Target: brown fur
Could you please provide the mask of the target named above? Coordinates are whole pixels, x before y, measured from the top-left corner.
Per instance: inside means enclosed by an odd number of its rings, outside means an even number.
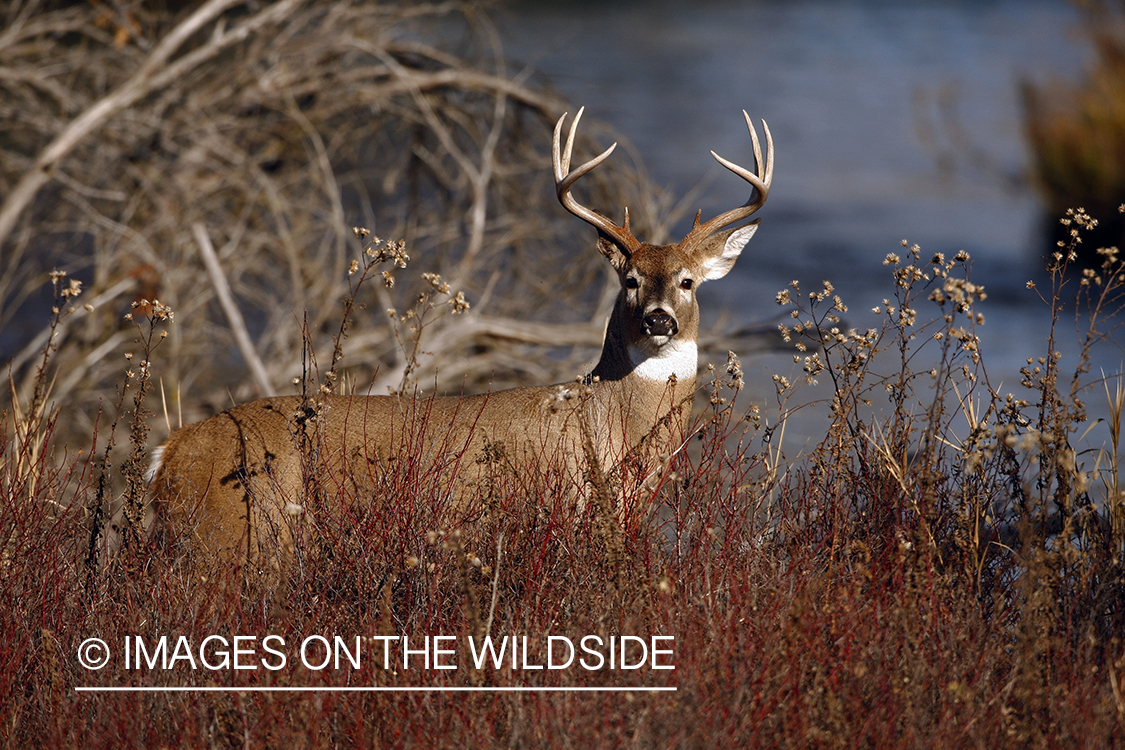
[[[621,228],[575,202],[568,192],[573,181],[606,158],[612,149],[568,174],[573,128],[564,153],[559,140],[565,114],[555,129],[555,172],[560,202],[599,229],[598,248],[616,269],[621,283],[598,365],[582,383],[519,388],[471,397],[328,397],[319,401],[288,397],[265,398],[238,406],[172,433],[153,463],[154,494],[163,518],[182,534],[194,535],[200,547],[225,559],[244,558],[253,565],[278,555],[283,560],[292,540],[290,522],[307,510],[309,492],[321,481],[325,497],[346,493],[360,502],[386,503],[378,489],[399,460],[449,478],[458,502],[471,502],[490,468],[485,454],[502,452],[512,468],[549,465],[562,469],[579,488],[589,476],[619,471],[623,481],[643,481],[661,466],[658,458],[680,448],[695,383],[699,316],[697,284],[725,276],[756,229],[757,221],[732,230],[721,227],[744,220],[764,203],[772,174],[772,140],[763,178],[719,159],[754,186],[759,198],[700,225],[698,216],[691,232],[676,246],[656,246],[636,240],[625,223]],[[759,169],[763,159],[755,131],[746,116]]]

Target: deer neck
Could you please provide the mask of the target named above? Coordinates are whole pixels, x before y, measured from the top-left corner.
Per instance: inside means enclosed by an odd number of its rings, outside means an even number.
[[[627,381],[631,388],[640,389],[655,387],[662,391],[673,376],[678,385],[693,389],[698,361],[698,351],[696,341],[689,339],[673,339],[660,347],[625,342],[615,337],[607,336],[599,361],[590,375],[604,382]]]
[[[627,336],[623,315],[618,306],[610,319],[600,358],[590,375],[599,382],[611,386],[613,391],[636,402],[648,401],[668,403],[670,394],[678,401],[694,391],[698,357],[696,337],[688,331],[682,331],[662,345],[657,345],[645,336]]]
[[[654,440],[662,444],[680,441],[690,415],[698,357],[695,336],[678,336],[659,347],[644,339],[638,343],[618,334],[622,331],[616,315],[611,317],[600,359],[591,373],[590,386],[595,401],[591,404],[600,416],[596,421],[606,446],[620,442],[627,451]],[[661,431],[660,436],[653,433],[657,428]],[[611,449],[607,455],[615,455]]]
[[[620,296],[608,321],[600,358],[591,375],[604,382],[629,381],[630,388],[644,388],[646,384],[654,384],[662,389],[673,375],[680,385],[693,389],[698,364],[697,327],[695,316],[681,316],[679,333],[659,344],[640,330],[636,312],[628,309]]]

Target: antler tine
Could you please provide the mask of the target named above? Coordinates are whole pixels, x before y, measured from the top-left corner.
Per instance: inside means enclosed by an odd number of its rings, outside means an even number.
[[[571,186],[580,178],[603,162],[616,148],[616,142],[599,155],[570,171],[570,164],[574,142],[578,124],[584,111],[583,106],[578,111],[570,127],[564,149],[561,145],[561,132],[567,113],[562,115],[555,126],[552,147],[552,154],[557,196],[561,204],[571,213],[587,222],[612,239],[628,255],[637,249],[641,243],[632,234],[629,228],[628,210],[626,210],[624,225],[620,226],[615,225],[605,216],[578,203],[570,193]]]
[[[711,154],[721,165],[751,184],[754,189],[746,204],[715,217],[700,226],[698,213],[690,234],[691,243],[685,237],[685,244],[691,244],[702,240],[729,224],[746,219],[762,207],[768,197],[774,169],[774,146],[768,124],[762,119],[763,128],[766,138],[766,156],[764,166],[764,175],[759,176],[763,169],[763,156],[760,141],[751,119],[745,110],[742,111],[752,140],[755,162],[755,173],[720,156],[712,149]]]
[[[764,202],[772,180],[774,165],[774,153],[772,135],[764,118],[762,122],[767,141],[767,155],[764,178],[760,179],[754,174],[720,157],[712,151],[712,155],[722,164],[753,184],[758,190],[761,195],[761,201]],[[743,110],[744,117],[752,140],[755,159],[755,168],[760,170],[762,163],[762,152],[758,136],[751,120],[747,112]]]

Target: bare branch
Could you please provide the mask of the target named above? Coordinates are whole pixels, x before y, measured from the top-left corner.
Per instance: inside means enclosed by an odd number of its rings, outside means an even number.
[[[206,268],[237,344],[249,367],[261,396],[272,395],[274,391],[265,367],[257,354],[242,315],[234,300],[217,256],[206,230],[202,224],[196,223],[191,227]]]
[[[216,17],[243,0],[209,0],[175,29],[156,47],[143,65],[128,81],[84,111],[44,149],[35,161],[33,169],[29,170],[0,205],[0,244],[4,243],[22,212],[42,186],[50,180],[56,164],[80,142],[99,130],[111,117],[153,91],[162,88],[230,45],[244,38],[257,25],[246,21],[237,31],[215,36],[208,45],[184,57],[158,75],[157,72],[187,39]],[[282,16],[300,0],[285,0],[255,17],[260,22]]]

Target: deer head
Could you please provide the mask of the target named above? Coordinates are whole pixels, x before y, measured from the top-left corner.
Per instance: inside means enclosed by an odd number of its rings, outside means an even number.
[[[602,162],[615,150],[616,143],[591,160],[570,171],[574,138],[583,110],[579,110],[570,128],[564,148],[560,141],[566,113],[556,123],[553,141],[553,161],[557,195],[564,208],[598,229],[598,248],[618,273],[621,287],[607,331],[606,347],[594,375],[619,377],[631,372],[665,381],[670,374],[695,377],[699,323],[696,289],[700,283],[726,276],[759,224],[757,220],[741,226],[730,227],[751,217],[768,198],[774,164],[772,135],[763,120],[768,152],[762,177],[763,157],[757,133],[746,111],[742,111],[753,143],[756,170],[752,172],[710,152],[719,163],[748,182],[753,187],[748,203],[701,223],[701,211],[697,213],[693,227],[680,243],[660,246],[640,241],[631,232],[627,207],[622,225],[615,225],[608,217],[577,202],[569,191],[575,182]]]

